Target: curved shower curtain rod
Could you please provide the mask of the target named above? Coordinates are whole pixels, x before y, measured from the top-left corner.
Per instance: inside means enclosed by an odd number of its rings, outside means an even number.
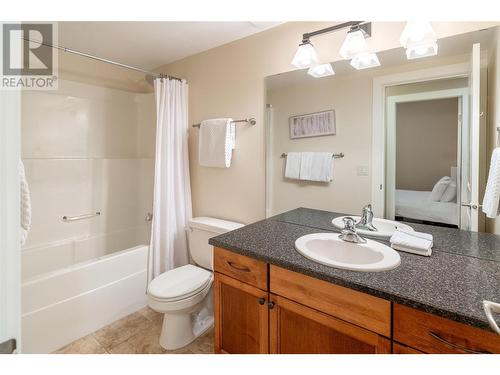
[[[34,42],[44,46],[60,50],[69,53],[84,57],[98,61],[110,64],[124,68],[141,72],[156,79],[157,78],[166,78],[181,81],[185,80],[176,77],[160,73],[152,72],[144,69],[129,65],[103,58],[93,55],[78,51],[65,47],[51,44],[36,40],[28,38],[22,38],[26,41]]]

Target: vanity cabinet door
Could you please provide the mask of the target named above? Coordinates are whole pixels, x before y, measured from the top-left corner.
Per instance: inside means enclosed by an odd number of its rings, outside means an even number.
[[[382,336],[324,313],[318,311],[271,293],[270,298],[270,353],[275,354],[360,354],[391,353],[391,348],[390,340]]]
[[[268,353],[268,292],[222,274],[216,272],[214,282],[214,305],[215,353],[242,354],[261,354]]]

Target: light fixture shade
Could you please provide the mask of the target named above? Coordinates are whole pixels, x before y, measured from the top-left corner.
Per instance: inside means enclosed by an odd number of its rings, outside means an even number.
[[[406,50],[406,55],[409,60],[413,59],[420,58],[437,55],[438,51],[438,46],[436,42],[432,42],[430,43],[418,45],[412,47],[408,47]]]
[[[400,37],[400,43],[406,48],[410,48],[416,46],[416,45],[427,44],[434,42],[436,42],[437,38],[435,33],[429,21],[408,21]]]
[[[312,76],[316,78],[319,78],[334,75],[335,73],[330,63],[327,63],[323,64],[319,64],[314,66],[310,68],[309,69],[307,73]]]
[[[364,53],[356,55],[352,59],[350,65],[354,67],[354,68],[358,70],[370,68],[380,66],[380,63],[376,53]]]
[[[309,42],[307,42],[299,45],[291,64],[300,69],[310,67],[317,64],[318,60],[316,52],[313,45]]]
[[[361,30],[352,31],[348,32],[339,52],[341,56],[345,59],[350,59],[359,54],[367,51],[368,49],[364,34]]]

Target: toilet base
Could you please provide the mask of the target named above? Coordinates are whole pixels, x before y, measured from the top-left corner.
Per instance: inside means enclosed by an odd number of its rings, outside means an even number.
[[[213,326],[213,316],[208,316],[201,320],[198,317],[199,313],[194,316],[191,314],[165,314],[163,321],[159,342],[162,347],[167,350],[174,350],[179,349],[189,344],[208,330]]]

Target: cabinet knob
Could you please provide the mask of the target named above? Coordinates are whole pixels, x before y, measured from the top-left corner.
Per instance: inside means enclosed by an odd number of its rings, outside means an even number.
[[[268,302],[268,307],[269,309],[273,309],[275,305],[275,302],[271,301]]]
[[[266,301],[264,297],[261,297],[259,300],[259,304],[262,305],[264,305],[265,301]]]

